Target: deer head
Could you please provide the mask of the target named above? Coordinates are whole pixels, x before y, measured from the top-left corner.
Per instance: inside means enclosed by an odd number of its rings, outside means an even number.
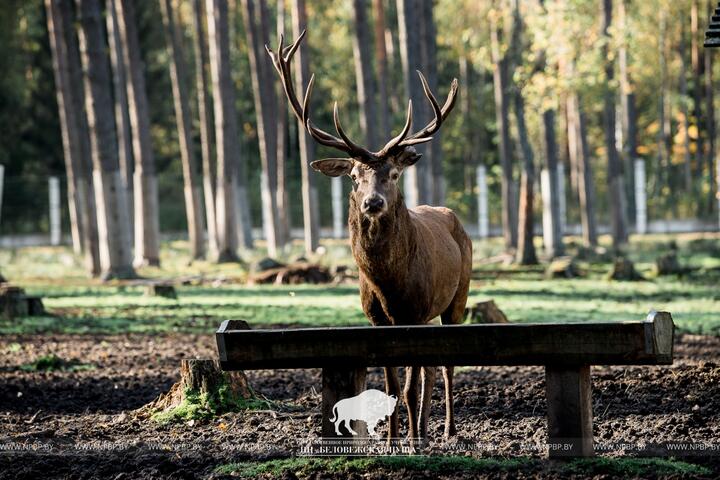
[[[314,83],[314,74],[310,78],[304,98],[301,103],[296,95],[290,69],[290,62],[307,32],[303,31],[296,41],[288,46],[283,46],[283,38],[281,34],[278,52],[273,52],[266,44],[266,49],[282,82],[288,100],[295,114],[315,141],[323,145],[337,149],[347,154],[348,158],[328,158],[314,161],[310,164],[315,170],[332,177],[344,175],[350,176],[353,182],[353,196],[362,213],[367,217],[376,218],[387,212],[401,197],[398,181],[404,169],[415,164],[422,156],[415,150],[414,145],[430,141],[454,106],[458,88],[457,78],[453,80],[447,99],[441,108],[431,91],[423,74],[418,71],[424,92],[432,107],[435,118],[419,131],[410,134],[413,116],[412,101],[409,101],[405,125],[399,134],[387,142],[383,148],[374,152],[352,141],[345,133],[340,123],[337,102],[335,102],[333,114],[335,128],[339,138],[316,127],[310,119],[310,100]]]

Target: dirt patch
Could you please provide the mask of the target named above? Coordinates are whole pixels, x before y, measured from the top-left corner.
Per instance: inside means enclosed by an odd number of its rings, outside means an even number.
[[[0,443],[16,450],[0,454],[0,477],[47,476],[49,471],[59,477],[101,478],[195,478],[210,475],[219,464],[291,456],[297,446],[296,440],[320,435],[320,370],[285,370],[248,372],[248,380],[255,390],[272,402],[272,409],[226,414],[214,420],[188,422],[164,426],[135,418],[132,411],[153,400],[177,381],[180,359],[216,356],[213,336],[169,334],[164,335],[89,335],[7,336],[0,339]],[[720,338],[683,334],[676,343],[676,363],[670,367],[593,367],[593,406],[596,444],[676,441],[709,442],[720,440]],[[440,380],[435,388],[429,433],[432,440],[429,453],[453,453],[478,457],[516,456],[543,457],[527,445],[545,443],[546,430],[543,368],[535,367],[494,367],[490,368],[459,368],[456,374],[456,412],[458,436],[449,443],[442,443],[444,409]],[[88,367],[79,370],[33,371],[25,367],[50,354]],[[688,457],[691,461],[720,472],[720,456]],[[380,370],[374,368],[369,375],[369,387],[382,388],[383,380]],[[425,478],[424,472],[395,472],[396,478]],[[508,477],[541,475],[543,471],[521,470]],[[623,455],[622,451],[611,451],[607,455]]]

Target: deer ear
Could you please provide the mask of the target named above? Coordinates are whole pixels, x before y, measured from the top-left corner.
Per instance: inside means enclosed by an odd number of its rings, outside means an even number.
[[[415,149],[411,147],[404,150],[401,154],[396,157],[396,161],[399,166],[404,167],[408,167],[414,165],[422,156],[422,154],[417,153]]]
[[[353,164],[352,160],[345,158],[330,158],[313,161],[310,165],[313,169],[331,177],[336,177],[349,174],[353,168]]]

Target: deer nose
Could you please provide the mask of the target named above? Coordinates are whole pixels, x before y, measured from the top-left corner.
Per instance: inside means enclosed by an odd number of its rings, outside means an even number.
[[[374,194],[364,198],[362,206],[364,212],[369,213],[377,213],[383,210],[385,205],[385,201],[381,195]]]

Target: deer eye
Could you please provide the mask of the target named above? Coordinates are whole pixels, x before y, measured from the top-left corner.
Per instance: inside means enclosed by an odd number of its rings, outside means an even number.
[[[394,182],[395,181],[399,178],[399,174],[396,172],[394,172],[393,174],[392,172],[391,178]]]
[[[355,174],[351,174],[351,176],[350,176],[352,180],[352,181],[357,183],[357,175]]]

